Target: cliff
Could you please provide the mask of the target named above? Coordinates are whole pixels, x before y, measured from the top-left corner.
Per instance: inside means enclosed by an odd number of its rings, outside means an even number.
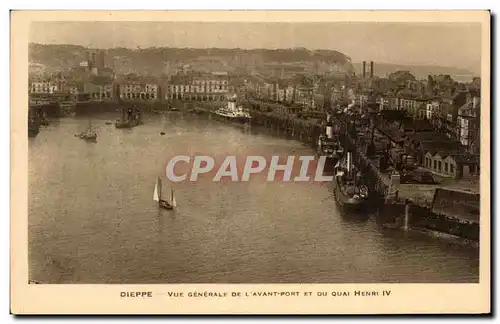
[[[206,61],[212,59],[219,62],[230,70],[236,66],[253,64],[260,65],[271,62],[277,63],[312,62],[326,62],[346,71],[352,70],[350,58],[344,54],[337,51],[327,50],[318,50],[314,51],[303,48],[285,49],[233,49],[211,48],[204,49],[184,48],[153,47],[142,49],[118,48],[105,49],[106,57],[105,62],[107,66],[113,67],[117,73],[137,73],[155,75],[159,75],[181,63],[188,64],[194,61]],[[86,48],[78,45],[49,45],[30,43],[29,48],[29,60],[31,65],[42,64],[47,72],[67,70],[76,66],[85,59]]]

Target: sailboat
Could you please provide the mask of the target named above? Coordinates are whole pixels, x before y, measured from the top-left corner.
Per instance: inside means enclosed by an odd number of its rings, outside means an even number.
[[[74,135],[82,139],[92,141],[96,141],[97,137],[97,133],[92,129],[92,125],[90,119],[89,121],[89,125],[87,131],[76,135]]]
[[[159,207],[171,210],[173,209],[177,206],[173,188],[172,187],[169,201],[162,199],[162,184],[161,179],[162,178],[158,177],[156,183],[153,196],[153,200],[159,203]]]

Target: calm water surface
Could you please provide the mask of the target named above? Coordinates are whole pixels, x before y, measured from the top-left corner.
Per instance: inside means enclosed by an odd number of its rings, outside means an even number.
[[[116,117],[103,115],[92,120],[99,133],[98,143],[87,143],[74,137],[75,133],[84,130],[88,123],[85,118],[62,119],[43,129],[37,137],[29,140],[29,278],[47,283],[351,283],[400,282],[478,282],[479,259],[477,250],[421,235],[381,229],[373,219],[364,220],[342,216],[334,203],[330,186],[313,183],[266,183],[262,181],[214,183],[204,178],[195,183],[179,183],[175,185],[178,208],[174,211],[160,211],[151,197],[156,177],[163,173],[168,157],[175,155],[208,154],[311,155],[312,151],[298,142],[249,132],[236,127],[194,116],[156,116],[146,118],[145,125],[129,130],[120,130],[104,123]]]

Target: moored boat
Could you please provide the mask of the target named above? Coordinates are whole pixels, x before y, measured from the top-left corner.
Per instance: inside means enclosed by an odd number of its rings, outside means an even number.
[[[97,133],[96,131],[92,129],[92,125],[90,119],[89,121],[89,125],[87,131],[77,134],[75,136],[81,139],[83,139],[89,141],[96,141],[97,139]]]
[[[38,135],[40,128],[40,121],[37,115],[33,116],[29,116],[28,119],[28,137],[35,137]]]
[[[76,103],[73,101],[63,101],[58,104],[59,106],[59,112],[61,117],[74,117],[76,114]]]
[[[37,136],[39,132],[39,125],[38,125],[35,123],[30,123],[29,121],[28,126],[28,137],[32,138]]]
[[[215,112],[215,116],[220,119],[241,124],[249,124],[251,120],[251,114],[247,111],[241,106],[236,105],[237,100],[237,96],[235,95],[228,100],[227,107],[218,108]]]
[[[31,137],[35,137],[39,134],[40,128],[41,123],[40,110],[37,106],[33,105],[29,105],[28,116],[28,137],[33,138]]]
[[[356,171],[352,163],[352,157],[351,152],[348,152],[346,158],[339,161],[335,167],[334,185],[334,194],[337,202],[340,207],[346,210],[361,210],[365,208],[368,202],[368,197],[369,193],[366,185],[362,183],[360,173]]]
[[[332,124],[329,120],[326,126],[326,130],[325,134],[320,135],[318,140],[317,147],[317,155],[326,157],[325,166],[325,171],[332,171],[334,167],[337,162],[342,156],[343,150],[339,140],[338,136],[333,134]]]
[[[121,117],[121,119],[117,120],[115,123],[115,127],[118,128],[131,128],[139,125],[143,123],[142,121],[142,117],[139,109],[134,108],[134,107],[126,109],[127,108],[122,107],[121,112],[122,112]]]

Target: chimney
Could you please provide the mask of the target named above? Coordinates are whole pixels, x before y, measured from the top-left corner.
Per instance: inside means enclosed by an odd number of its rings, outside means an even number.
[[[364,79],[366,76],[366,61],[363,61],[362,64],[363,66],[362,75]]]
[[[374,74],[374,63],[372,60],[370,63],[370,78],[373,78]]]

